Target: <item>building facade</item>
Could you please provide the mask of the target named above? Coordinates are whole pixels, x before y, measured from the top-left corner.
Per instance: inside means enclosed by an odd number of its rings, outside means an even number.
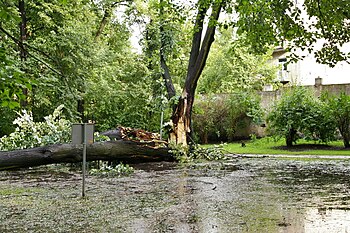
[[[285,85],[287,84],[292,85],[301,85],[305,86],[310,85],[314,85],[316,78],[322,78],[322,85],[339,84],[343,84],[350,83],[350,64],[346,62],[340,62],[333,67],[326,65],[317,63],[315,58],[313,54],[307,53],[301,51],[297,51],[298,55],[303,56],[304,58],[294,63],[288,63],[288,57],[289,53],[282,48],[276,48],[272,54],[273,58],[271,62],[280,67],[277,76],[278,81]],[[350,52],[350,43],[346,47]],[[272,87],[266,87],[268,91]]]

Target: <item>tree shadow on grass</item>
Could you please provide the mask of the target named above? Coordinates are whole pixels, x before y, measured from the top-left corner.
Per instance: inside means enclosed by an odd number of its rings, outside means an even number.
[[[291,146],[293,147],[281,146],[276,146],[272,148],[275,149],[290,151],[304,151],[317,150],[321,150],[338,151],[342,151],[349,150],[344,147],[338,146],[334,146],[323,144],[299,144],[295,145]]]

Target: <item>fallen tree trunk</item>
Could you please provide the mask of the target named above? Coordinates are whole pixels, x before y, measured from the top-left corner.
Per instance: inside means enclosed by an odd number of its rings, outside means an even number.
[[[117,141],[111,141],[96,143],[87,146],[87,161],[102,160],[110,161],[117,160],[123,162],[130,163],[152,161],[175,161],[174,157],[169,152],[169,148],[155,148],[149,143],[119,140]],[[2,152],[0,152],[0,170],[4,170],[17,168],[28,167],[58,163],[73,163],[82,161],[83,147],[82,145],[67,144],[56,144],[43,147],[21,150]]]

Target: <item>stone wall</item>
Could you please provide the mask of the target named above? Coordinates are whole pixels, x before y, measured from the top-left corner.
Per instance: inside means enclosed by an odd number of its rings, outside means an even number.
[[[348,95],[350,95],[350,83],[346,84],[337,84],[323,85],[322,83],[322,79],[320,78],[316,78],[315,81],[315,85],[305,86],[306,87],[314,90],[316,95],[319,96],[323,91],[327,91],[331,94],[339,95],[340,93],[344,92]],[[281,96],[283,92],[292,87],[284,87],[279,90],[275,91],[263,91],[258,94],[261,96],[261,104],[263,108],[268,110],[272,107],[276,100],[278,100]]]

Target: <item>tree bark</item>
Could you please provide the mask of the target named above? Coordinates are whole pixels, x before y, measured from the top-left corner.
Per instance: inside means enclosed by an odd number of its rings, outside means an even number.
[[[105,10],[104,15],[99,25],[99,27],[95,35],[94,41],[96,42],[99,38],[103,32],[104,29],[107,24],[111,14],[111,10],[113,10],[109,8]]]
[[[128,163],[159,161],[176,161],[170,153],[168,148],[156,148],[152,147],[152,143],[145,143],[130,141],[119,140],[117,141],[111,141],[91,144],[87,146],[87,161],[102,160],[111,161],[116,160]],[[58,163],[73,163],[82,161],[83,147],[82,145],[67,144],[56,144],[48,146],[22,150],[4,152],[0,152],[0,170],[4,170],[35,166]]]
[[[23,0],[19,0],[18,3],[18,9],[21,19],[19,26],[20,32],[20,36],[18,46],[19,44],[20,58],[22,62],[26,61],[27,57],[27,52],[24,46],[24,44],[27,39],[27,19],[26,14],[25,1]],[[27,107],[28,103],[27,98],[28,94],[28,90],[27,88],[23,88],[22,91],[24,96],[25,96],[23,100],[20,101],[22,107]]]
[[[77,101],[77,111],[82,122],[86,122],[85,113],[84,114],[85,110],[85,102],[82,96],[80,100],[79,98]],[[81,91],[81,93],[85,93],[85,91]]]
[[[293,129],[290,129],[286,137],[286,143],[287,147],[292,147],[293,145],[294,140],[295,142],[295,136],[297,132],[297,131],[292,128]]]
[[[27,55],[26,51],[24,47],[24,43],[27,39],[27,20],[26,13],[25,4],[24,0],[19,0],[18,3],[18,8],[21,19],[21,21],[19,25],[20,31],[19,47],[20,53],[20,57],[22,61],[26,60]]]
[[[212,4],[212,12],[209,18],[209,22],[205,34],[203,41],[202,42],[203,22],[209,7],[205,4],[199,6],[196,20],[194,28],[194,32],[188,68],[184,89],[177,105],[171,119],[173,124],[173,129],[170,133],[170,140],[177,144],[181,144],[186,147],[191,139],[191,118],[196,89],[198,80],[205,66],[210,49],[214,39],[217,21],[224,3],[223,1],[219,1]]]
[[[343,139],[343,143],[345,148],[350,148],[350,124],[349,120],[345,119],[338,119],[338,128]]]

